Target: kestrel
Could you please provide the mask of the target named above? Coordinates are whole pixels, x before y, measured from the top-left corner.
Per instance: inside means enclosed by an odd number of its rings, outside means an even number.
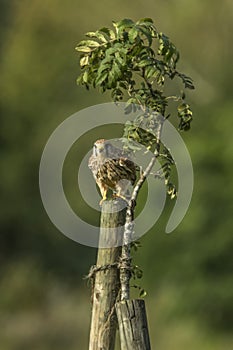
[[[136,172],[137,168],[133,161],[127,158],[127,155],[122,150],[115,147],[108,141],[101,139],[94,142],[93,153],[89,160],[88,165],[92,172],[96,182],[100,190],[102,197],[100,204],[107,198],[107,193],[110,188],[113,191],[114,195],[121,198],[126,199],[126,195],[128,188],[129,183],[134,184],[136,180]]]

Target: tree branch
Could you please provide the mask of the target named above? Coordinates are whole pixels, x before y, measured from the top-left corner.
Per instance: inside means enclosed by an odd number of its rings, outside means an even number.
[[[123,238],[123,242],[121,258],[120,265],[120,272],[121,294],[121,300],[130,300],[130,284],[129,286],[131,275],[131,269],[132,271],[131,261],[132,261],[130,252],[131,248],[130,243],[131,243],[134,230],[134,211],[136,204],[137,199],[139,192],[147,178],[150,174],[153,167],[159,155],[160,147],[160,140],[164,118],[162,117],[160,121],[156,135],[156,146],[154,151],[153,156],[146,169],[142,173],[134,188],[129,202],[127,207],[125,224]]]

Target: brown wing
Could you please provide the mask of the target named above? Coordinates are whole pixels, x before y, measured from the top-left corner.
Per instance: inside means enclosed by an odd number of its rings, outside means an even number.
[[[104,183],[108,186],[113,189],[115,189],[117,184],[119,181],[124,179],[129,180],[132,184],[132,186],[135,182],[136,180],[136,168],[134,163],[133,162],[126,158],[120,158],[118,159],[108,159],[98,170],[96,175],[97,179]]]

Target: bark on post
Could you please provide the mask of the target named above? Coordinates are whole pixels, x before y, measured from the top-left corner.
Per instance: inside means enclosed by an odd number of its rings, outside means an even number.
[[[121,248],[125,219],[125,202],[120,199],[113,199],[115,200],[104,201],[102,207],[100,234],[99,247],[108,246],[108,248],[99,248],[98,253],[96,266],[93,269],[94,278],[93,299],[92,315],[89,346],[89,350],[113,350],[115,346],[115,337],[117,325],[117,321],[115,309],[115,305],[119,292],[120,285],[118,264],[121,253]]]
[[[135,299],[133,300],[126,300],[116,303],[116,309],[118,320],[120,337],[121,347],[122,350],[151,350],[146,313],[145,304],[144,300],[140,299]]]

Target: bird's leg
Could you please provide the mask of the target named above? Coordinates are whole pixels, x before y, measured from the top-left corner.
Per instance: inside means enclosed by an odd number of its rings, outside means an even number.
[[[128,203],[128,198],[127,200],[126,193],[127,187],[125,183],[125,182],[122,181],[116,185],[116,191],[113,195],[113,197],[117,198],[121,198],[122,199]]]
[[[104,202],[107,198],[107,194],[108,188],[102,184],[98,184],[99,186],[102,197],[101,201],[99,203],[100,207],[103,203],[103,200]]]
[[[113,196],[113,198],[120,198],[127,202],[128,204],[128,199],[123,195],[119,193],[114,193]]]

